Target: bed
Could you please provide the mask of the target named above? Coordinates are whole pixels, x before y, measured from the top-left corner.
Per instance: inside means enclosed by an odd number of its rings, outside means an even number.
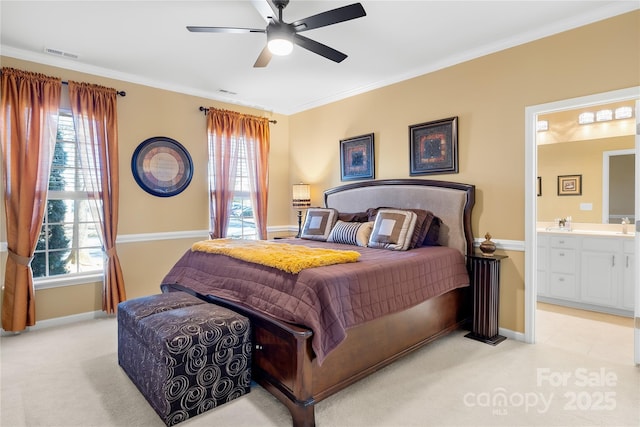
[[[289,408],[294,426],[315,426],[314,405],[318,402],[437,338],[469,324],[471,316],[471,293],[466,257],[473,249],[471,214],[475,199],[475,187],[469,184],[419,179],[370,180],[328,189],[324,194],[325,207],[341,213],[357,213],[380,207],[427,210],[439,218],[438,245],[401,251],[355,247],[362,257],[355,263],[341,264],[303,270],[298,274],[288,274],[279,292],[268,289],[258,302],[250,290],[239,292],[253,283],[261,289],[276,276],[284,276],[273,268],[227,257],[190,251],[171,269],[161,284],[162,292],[186,291],[217,305],[229,308],[251,318],[253,330],[253,349],[252,378]],[[397,292],[405,288],[405,271],[412,271],[413,263],[419,272],[429,270],[434,276],[455,276],[455,280],[444,278],[435,290],[425,291],[411,288],[406,296],[395,296],[393,291],[372,290],[372,294],[363,294],[365,288],[376,288],[388,281]],[[334,276],[337,281],[336,289],[356,289],[359,303],[351,301],[353,294],[339,298],[333,293],[324,290],[314,291],[315,281],[331,284]],[[454,273],[443,275],[436,267],[423,268],[422,256],[439,257],[435,265],[452,262]],[[305,239],[285,240],[286,244],[336,248],[348,246]],[[344,308],[359,305],[361,301],[368,301],[364,311],[341,313]],[[297,297],[304,310],[292,309],[292,297]],[[400,272],[389,272],[394,263],[403,263]],[[337,298],[342,302],[339,311],[332,306]],[[386,291],[390,297],[381,300]]]

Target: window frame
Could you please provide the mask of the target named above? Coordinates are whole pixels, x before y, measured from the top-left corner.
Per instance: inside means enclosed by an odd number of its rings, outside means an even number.
[[[65,217],[61,224],[49,222],[48,213],[46,209],[41,227],[48,227],[52,225],[72,226],[72,239],[69,243],[69,247],[63,250],[74,253],[78,258],[82,250],[100,249],[102,252],[103,264],[101,269],[92,270],[84,272],[75,271],[70,273],[32,277],[35,290],[102,282],[104,278],[104,252],[101,246],[80,246],[80,228],[83,223],[93,224],[99,233],[100,225],[95,221],[82,221],[79,217],[80,213],[78,207],[82,201],[90,199],[88,192],[79,189],[72,190],[48,190],[46,204],[53,200],[60,200],[73,203],[73,222],[67,222]],[[74,168],[65,167],[61,170],[72,169],[75,182],[84,178],[76,158]],[[73,121],[73,117],[70,109],[60,108],[58,116]],[[48,248],[48,239],[45,249],[36,250],[35,254],[42,253],[49,254],[57,250]],[[49,256],[45,257],[46,272],[49,273]],[[52,163],[51,174],[57,168]],[[56,136],[56,144],[58,144],[59,127]],[[62,138],[66,142],[72,142]]]

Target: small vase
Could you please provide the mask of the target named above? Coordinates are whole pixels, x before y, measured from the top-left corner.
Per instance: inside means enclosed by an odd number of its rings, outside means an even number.
[[[487,256],[491,256],[495,253],[496,247],[495,243],[490,240],[492,236],[488,233],[486,233],[485,238],[485,239],[479,246],[481,251],[483,255]]]

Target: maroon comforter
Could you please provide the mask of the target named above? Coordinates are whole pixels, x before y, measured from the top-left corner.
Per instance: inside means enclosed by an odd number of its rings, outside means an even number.
[[[344,340],[348,328],[390,313],[400,311],[456,288],[468,286],[469,281],[464,258],[457,250],[445,247],[422,247],[406,251],[395,251],[359,247],[306,240],[286,240],[291,244],[303,244],[314,247],[355,250],[362,254],[358,262],[305,269],[296,275],[273,268],[238,260],[224,255],[187,251],[162,281],[162,285],[181,285],[204,295],[213,295],[221,298],[243,303],[278,319],[310,328],[313,332],[312,346],[320,364],[327,354]]]

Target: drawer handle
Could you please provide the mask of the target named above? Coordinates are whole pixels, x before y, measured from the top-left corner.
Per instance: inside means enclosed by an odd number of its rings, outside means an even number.
[[[558,279],[560,282],[564,282],[564,277],[561,277]]]
[[[559,253],[559,256],[564,257],[565,255],[565,253]]]
[[[559,244],[563,244],[566,242],[564,240],[560,240],[559,243]]]

